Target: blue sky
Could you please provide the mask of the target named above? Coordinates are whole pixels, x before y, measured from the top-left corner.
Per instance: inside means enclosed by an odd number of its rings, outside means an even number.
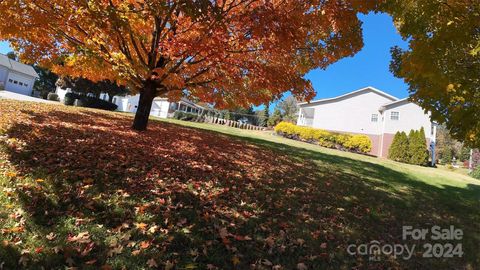
[[[0,53],[5,54],[12,50],[9,46],[8,42],[0,42]]]
[[[386,92],[399,98],[404,98],[408,96],[408,86],[404,83],[402,79],[395,78],[389,71],[389,66],[391,58],[390,48],[396,45],[404,48],[408,48],[408,43],[402,40],[394,26],[391,17],[385,14],[370,14],[358,16],[363,22],[364,48],[354,56],[349,58],[345,58],[330,66],[325,70],[315,70],[310,72],[307,76],[312,82],[317,94],[316,99],[336,96],[368,86],[372,86]]]
[[[359,53],[352,57],[343,59],[324,70],[315,70],[310,72],[307,76],[312,82],[317,94],[316,99],[336,96],[368,86],[372,86],[384,91],[399,98],[403,98],[408,96],[407,85],[400,79],[394,77],[389,70],[389,64],[391,59],[390,48],[396,45],[406,48],[408,47],[407,42],[403,41],[394,27],[391,19],[388,15],[382,14],[359,15],[363,23],[363,29],[365,46]],[[11,50],[6,42],[0,42],[0,53],[7,53]]]

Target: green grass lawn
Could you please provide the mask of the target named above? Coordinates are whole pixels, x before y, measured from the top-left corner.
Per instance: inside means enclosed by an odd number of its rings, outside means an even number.
[[[458,187],[468,187],[469,184],[480,185],[480,181],[469,177],[466,172],[462,169],[449,170],[443,166],[439,166],[439,169],[435,168],[417,166],[396,162],[386,159],[384,159],[326,148],[299,141],[289,139],[275,135],[275,131],[255,131],[233,128],[227,126],[204,123],[189,122],[172,119],[166,119],[152,118],[155,120],[190,127],[213,131],[243,139],[246,141],[289,153],[302,154],[306,154],[308,159],[315,159],[315,154],[321,153],[335,156],[339,158],[346,158],[356,160],[386,167],[393,170],[405,173],[422,182],[439,187],[446,185]]]
[[[480,264],[480,210],[480,182],[465,175],[443,170],[407,165],[366,156],[332,150],[275,136],[271,132],[249,131],[214,125],[169,120],[151,121],[148,132],[138,133],[129,130],[132,119],[129,115],[60,106],[24,103],[0,100],[0,224],[3,240],[0,250],[0,261],[6,268],[63,269],[67,266],[89,269],[234,269],[473,269]],[[462,258],[436,259],[421,258],[422,245],[431,241],[402,240],[402,225],[425,229],[436,225],[446,228],[452,225],[464,231],[463,239],[452,244],[461,243],[465,253]],[[379,261],[370,261],[368,256],[351,256],[346,252],[349,245],[367,243],[375,240],[387,244],[416,244],[416,252],[410,260],[383,255]]]

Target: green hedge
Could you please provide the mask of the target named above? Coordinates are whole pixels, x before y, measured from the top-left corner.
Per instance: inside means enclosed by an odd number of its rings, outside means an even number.
[[[64,99],[64,104],[70,106],[74,105],[74,103],[76,99],[80,99],[80,95],[70,92],[69,92],[65,94]]]
[[[48,92],[47,99],[47,100],[54,101],[59,101],[59,99],[58,94],[51,92],[49,94]]]
[[[84,96],[74,93],[69,92],[65,94],[64,100],[64,104],[69,106],[73,105],[81,107],[86,107],[112,111],[116,110],[118,106],[108,101],[97,98],[96,97]]]
[[[186,121],[201,121],[203,118],[203,116],[200,116],[196,114],[179,111],[176,111],[173,116],[174,120],[175,119]]]
[[[280,135],[289,138],[318,144],[318,145],[330,148],[334,148],[364,153],[369,153],[372,147],[372,143],[369,137],[365,135],[355,135],[340,133],[329,132],[329,131],[307,127],[299,126],[286,122],[281,122],[275,126],[275,132]]]
[[[411,164],[424,166],[428,165],[429,154],[424,130],[422,127],[420,130],[410,130],[408,137],[405,132],[397,132],[394,137],[392,144],[390,146],[389,151],[388,158],[395,161]]]

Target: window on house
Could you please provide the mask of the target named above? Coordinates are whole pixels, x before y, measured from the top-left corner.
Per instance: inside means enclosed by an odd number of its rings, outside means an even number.
[[[371,119],[372,122],[378,122],[378,114],[372,114]]]
[[[14,81],[11,79],[9,79],[9,82],[12,83]]]
[[[25,85],[24,83],[25,87],[28,87],[28,84],[25,83]]]
[[[20,84],[18,85],[23,86],[23,83],[21,82],[18,83]]]
[[[391,112],[391,120],[399,120],[399,112]]]
[[[117,103],[117,101],[116,97],[114,97],[112,102],[115,104]]]
[[[15,79],[14,84],[18,84],[18,80],[17,82]]]

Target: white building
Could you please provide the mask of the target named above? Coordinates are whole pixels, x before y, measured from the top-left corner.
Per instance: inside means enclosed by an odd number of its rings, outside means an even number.
[[[0,91],[2,88],[5,90],[16,93],[31,96],[34,83],[35,79],[39,77],[35,70],[34,70],[32,66],[23,64],[13,60],[2,54],[0,54]]]
[[[371,87],[367,87],[337,97],[313,101],[309,103],[299,103],[300,109],[297,124],[337,132],[368,135],[372,141],[372,150],[370,154],[381,157],[387,157],[389,148],[396,132],[403,131],[408,134],[410,130],[418,130],[423,127],[428,143],[435,142],[436,132],[436,126],[432,123],[429,113],[425,113],[422,108],[406,99],[399,99],[375,88]]]
[[[166,98],[156,97],[153,102],[150,115],[155,116],[161,118],[167,118],[172,117],[175,111],[180,111],[188,113],[196,114],[200,114],[207,109],[184,98],[177,102],[171,102]],[[136,113],[138,106],[140,94],[136,95],[116,96],[113,97],[112,102],[118,106],[117,111],[125,112]],[[63,89],[57,86],[56,92],[59,97],[60,101],[63,102],[66,93],[71,92],[71,89]],[[100,93],[100,99],[109,101],[109,95],[106,93]]]
[[[167,118],[172,117],[175,111],[180,111],[188,113],[196,114],[200,114],[207,109],[199,105],[184,98],[177,102],[171,102],[166,98],[156,97],[153,102],[150,115],[162,118]],[[139,94],[132,96],[115,96],[112,101],[112,102],[118,106],[117,111],[136,113],[139,101]]]

